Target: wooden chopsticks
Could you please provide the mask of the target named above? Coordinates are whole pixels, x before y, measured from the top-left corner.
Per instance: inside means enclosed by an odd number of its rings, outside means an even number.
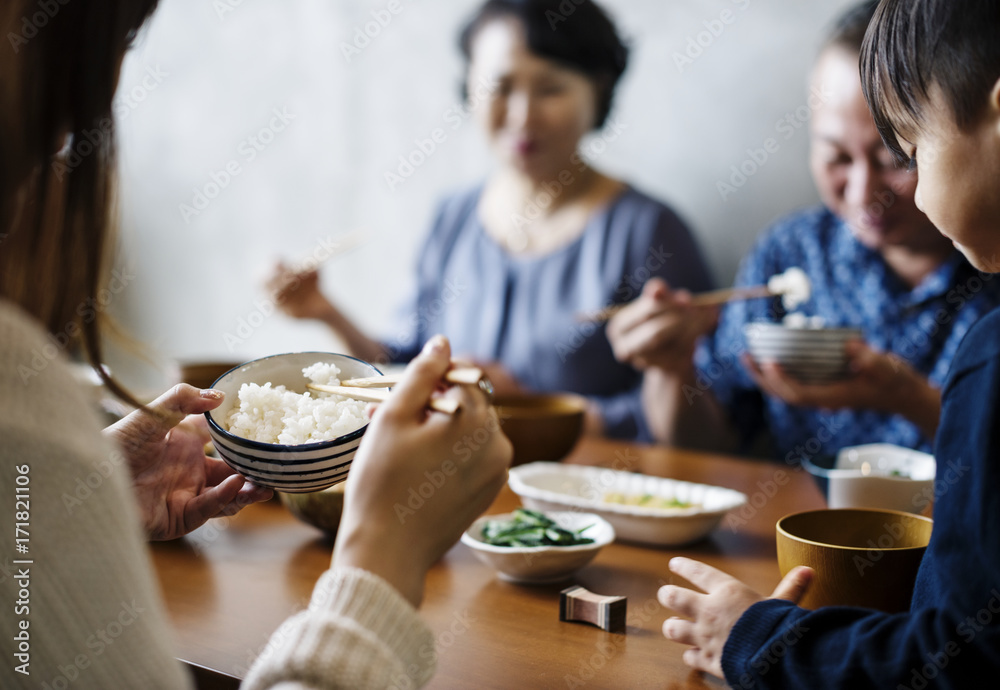
[[[310,383],[306,387],[312,390],[329,393],[367,402],[384,402],[393,394],[387,389],[401,382],[402,374],[387,375],[343,380],[341,386],[332,386]],[[476,367],[457,367],[445,373],[444,380],[452,384],[467,385],[479,385],[484,379],[484,371]],[[431,398],[429,405],[434,410],[448,414],[455,414],[462,407],[458,401],[448,398]]]
[[[329,386],[320,384],[310,383],[306,387],[312,390],[339,395],[366,402],[386,402],[392,394],[389,390],[341,386]],[[428,405],[431,409],[448,414],[456,414],[461,407],[460,403],[456,400],[448,398],[431,398]]]
[[[712,306],[722,304],[731,301],[773,296],[775,293],[766,285],[750,287],[721,289],[707,292],[692,296],[691,304],[695,306]]]
[[[749,287],[721,289],[702,293],[692,296],[691,305],[698,307],[713,306],[736,300],[748,299],[771,296],[776,294],[765,285]],[[581,322],[603,322],[609,320],[619,312],[632,303],[624,303],[610,306],[595,312],[577,314],[576,319]]]
[[[402,377],[401,373],[373,377],[349,379],[341,382],[342,386],[361,388],[380,388],[391,387],[398,384]],[[484,375],[483,370],[477,367],[457,367],[445,373],[444,380],[454,384],[477,385]]]

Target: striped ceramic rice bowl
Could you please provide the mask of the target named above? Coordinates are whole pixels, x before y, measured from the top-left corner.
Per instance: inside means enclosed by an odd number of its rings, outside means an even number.
[[[290,493],[302,493],[319,491],[344,481],[368,424],[363,415],[364,403],[354,402],[325,406],[299,395],[285,394],[282,398],[274,389],[282,385],[293,394],[305,393],[309,380],[302,371],[317,364],[337,366],[341,379],[375,376],[382,373],[372,365],[347,355],[315,352],[276,355],[248,362],[223,374],[211,387],[225,393],[225,401],[206,416],[213,443],[223,460],[239,473],[260,486]],[[339,434],[327,440],[311,440],[323,437],[323,433]],[[241,409],[240,392],[244,385],[244,403]],[[270,442],[252,439],[267,438]]]
[[[845,343],[850,340],[862,338],[862,330],[855,328],[834,328],[790,327],[784,324],[767,322],[754,322],[745,325],[743,329],[750,354],[756,362],[776,362],[789,375],[805,383],[823,383],[840,380],[849,377],[848,361],[845,351]]]

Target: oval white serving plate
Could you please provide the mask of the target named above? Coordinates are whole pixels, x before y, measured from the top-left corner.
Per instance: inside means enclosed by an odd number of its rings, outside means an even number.
[[[509,484],[527,508],[545,511],[558,510],[575,510],[595,513],[612,524],[618,539],[662,546],[677,546],[691,543],[706,537],[718,524],[726,513],[745,504],[748,498],[743,494],[730,489],[602,468],[543,462],[535,462],[510,469]],[[619,493],[627,496],[646,495],[698,504],[688,508],[657,508],[604,502],[604,496],[609,493]]]

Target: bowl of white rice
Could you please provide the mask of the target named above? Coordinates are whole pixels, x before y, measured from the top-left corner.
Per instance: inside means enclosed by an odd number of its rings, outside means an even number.
[[[225,393],[225,400],[218,408],[206,413],[210,434],[219,454],[234,470],[260,486],[291,493],[304,493],[322,490],[345,480],[351,463],[368,424],[365,402],[306,389],[310,382],[326,385],[338,385],[341,380],[380,375],[380,371],[371,364],[346,355],[317,352],[304,352],[277,355],[245,363],[223,374],[211,387]]]

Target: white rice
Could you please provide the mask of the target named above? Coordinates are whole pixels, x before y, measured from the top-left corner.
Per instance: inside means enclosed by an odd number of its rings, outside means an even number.
[[[781,294],[783,305],[787,311],[792,311],[801,304],[809,300],[811,293],[811,283],[807,275],[801,268],[791,267],[783,273],[773,276],[769,279],[767,285],[772,293]]]
[[[826,325],[825,319],[820,316],[812,316],[810,317],[798,312],[794,312],[786,315],[783,320],[783,325],[789,328],[802,329],[811,329],[815,330],[824,329]]]
[[[363,427],[368,421],[364,413],[367,403],[340,396],[311,392],[301,394],[290,391],[284,386],[273,386],[268,382],[262,385],[253,383],[243,384],[238,392],[240,405],[232,410],[227,419],[229,432],[237,436],[258,442],[286,445],[296,445],[331,440]],[[304,369],[302,373],[314,383],[326,385],[339,385],[339,369],[335,364],[317,363]]]

